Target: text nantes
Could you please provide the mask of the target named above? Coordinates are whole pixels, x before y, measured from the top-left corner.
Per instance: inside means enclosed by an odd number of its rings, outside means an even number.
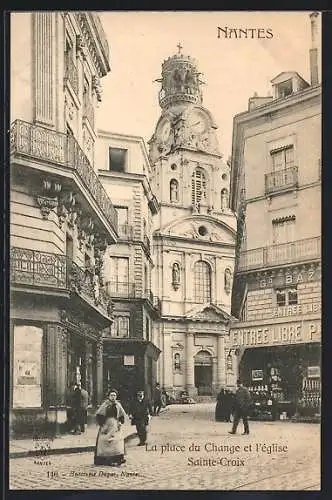
[[[233,28],[227,26],[223,27],[217,27],[217,37],[225,39],[270,39],[274,37],[272,29],[268,28]]]

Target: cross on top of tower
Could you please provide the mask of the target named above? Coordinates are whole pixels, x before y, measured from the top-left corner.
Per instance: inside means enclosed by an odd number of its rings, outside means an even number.
[[[177,44],[178,52],[178,54],[181,54],[181,51],[183,47],[180,42]]]

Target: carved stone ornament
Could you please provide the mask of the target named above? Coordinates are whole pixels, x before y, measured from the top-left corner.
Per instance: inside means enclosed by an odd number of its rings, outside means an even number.
[[[95,92],[97,97],[97,99],[100,103],[102,99],[102,91],[99,77],[95,75],[92,78],[92,88]]]
[[[56,197],[51,198],[43,196],[37,196],[37,202],[40,208],[40,209],[43,219],[47,220],[51,211],[55,209],[58,205],[58,198]]]
[[[228,268],[225,269],[224,278],[224,288],[226,293],[229,294],[231,290],[231,285],[232,273],[230,269]]]
[[[80,52],[81,52],[83,56],[83,54],[85,47],[85,43],[82,35],[81,34],[77,34],[79,35],[76,35],[76,46],[78,54]]]
[[[180,267],[178,263],[174,263],[172,267],[172,285],[175,291],[179,290],[181,278],[180,271]]]
[[[61,205],[58,205],[57,214],[58,216],[59,224],[60,230],[66,220],[68,214],[68,210],[66,208],[63,204],[59,204]]]

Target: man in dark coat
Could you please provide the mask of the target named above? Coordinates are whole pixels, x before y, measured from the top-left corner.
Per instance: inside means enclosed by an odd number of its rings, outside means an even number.
[[[241,418],[243,419],[244,430],[243,434],[249,434],[248,414],[249,412],[251,401],[251,397],[248,389],[238,380],[238,388],[235,395],[234,408],[234,414],[232,430],[228,433],[232,434],[236,434],[238,424]]]
[[[70,432],[76,434],[80,434],[81,432],[80,428],[81,416],[81,391],[77,383],[74,383],[72,389],[69,394],[67,401],[67,412],[68,420],[70,428]]]
[[[80,422],[80,429],[83,434],[85,431],[85,424],[87,424],[87,410],[89,403],[89,395],[87,391],[79,384],[79,386],[81,393],[81,401]]]
[[[158,384],[157,382],[154,391],[154,395],[153,399],[154,405],[154,415],[158,416],[160,412],[160,410],[162,406],[162,393],[159,382]]]
[[[132,425],[136,425],[136,428],[139,439],[140,440],[138,446],[142,446],[146,444],[147,434],[147,426],[149,425],[150,417],[152,413],[152,407],[150,402],[144,395],[144,391],[140,390],[142,391],[138,391],[136,397],[131,406],[130,413]]]

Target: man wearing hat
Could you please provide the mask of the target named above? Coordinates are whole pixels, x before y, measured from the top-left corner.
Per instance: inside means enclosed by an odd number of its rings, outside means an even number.
[[[139,443],[138,446],[142,446],[146,444],[147,434],[147,427],[149,424],[152,412],[153,412],[151,403],[145,396],[143,390],[139,390],[136,395],[136,397],[132,403],[130,412],[131,420],[132,425],[136,425],[136,428],[139,439]]]
[[[243,435],[249,434],[248,416],[250,408],[251,401],[251,397],[249,391],[239,379],[237,382],[238,388],[235,395],[234,408],[234,414],[232,430],[228,434],[236,434],[238,424],[242,417],[244,428]]]

